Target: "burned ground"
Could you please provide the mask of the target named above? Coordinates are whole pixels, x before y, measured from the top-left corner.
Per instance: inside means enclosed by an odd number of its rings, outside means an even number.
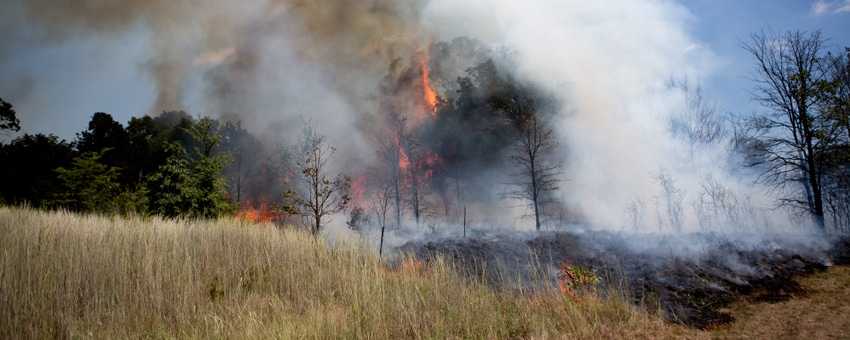
[[[733,317],[722,309],[734,301],[780,302],[805,293],[794,278],[822,270],[834,264],[850,264],[850,238],[820,235],[733,235],[723,234],[635,235],[601,231],[570,233],[501,233],[481,233],[468,238],[444,238],[436,240],[411,242],[399,248],[427,261],[438,255],[452,261],[460,271],[500,289],[552,289],[557,287],[557,269],[566,264],[596,270],[601,280],[599,292],[615,292],[626,294],[635,304],[661,313],[666,320],[701,329],[709,329],[733,322]]]

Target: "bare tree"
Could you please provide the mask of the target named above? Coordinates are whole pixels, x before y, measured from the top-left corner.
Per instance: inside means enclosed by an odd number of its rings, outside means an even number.
[[[295,147],[294,155],[296,168],[301,172],[294,175],[288,184],[289,188],[284,194],[285,198],[293,205],[298,214],[310,220],[310,228],[313,235],[318,236],[323,228],[330,222],[329,216],[346,211],[350,198],[349,194],[351,182],[350,177],[340,174],[332,178],[327,173],[327,163],[336,152],[336,148],[326,145],[326,137],[318,132],[316,125],[310,122],[306,122],[301,139]]]
[[[369,194],[369,200],[370,208],[375,215],[381,229],[379,249],[379,257],[382,256],[383,243],[386,225],[387,214],[389,210],[393,196],[393,189],[394,185],[392,182],[384,180],[378,180],[373,191]]]
[[[559,189],[561,164],[551,159],[559,144],[552,129],[548,127],[542,118],[535,112],[523,117],[515,145],[509,161],[517,167],[517,171],[511,174],[512,180],[509,184],[517,188],[500,195],[504,198],[525,200],[533,211],[535,222],[536,230],[540,231],[542,223],[541,218],[543,204],[549,203],[552,196],[546,193]]]
[[[410,166],[410,161],[403,148],[403,144],[406,138],[407,118],[397,113],[392,113],[388,120],[388,130],[380,132],[376,135],[378,146],[376,151],[380,166],[379,172],[382,179],[389,187],[394,210],[395,223],[396,227],[401,226],[401,219],[403,204],[403,198],[405,194],[404,182],[405,178],[405,167]]]
[[[662,188],[661,196],[656,196],[657,206],[664,205],[664,212],[657,211],[660,226],[668,223],[676,232],[681,232],[684,226],[684,220],[683,207],[682,203],[684,198],[684,192],[676,187],[676,181],[664,168],[660,168],[658,172],[653,174],[653,178]]]
[[[747,147],[750,154],[757,156],[748,158],[748,164],[760,170],[762,181],[772,185],[780,191],[782,202],[791,206],[804,208],[811,215],[816,228],[825,231],[823,179],[827,164],[825,156],[835,144],[839,125],[824,109],[825,98],[822,94],[828,82],[828,73],[823,61],[826,40],[818,30],[809,34],[799,31],[782,34],[760,32],[752,35],[749,43],[741,42],[741,46],[755,58],[757,69],[752,79],[757,84],[752,96],[770,111],[755,115],[747,120],[754,133],[748,137]]]
[[[696,147],[710,145],[720,142],[729,135],[728,123],[723,115],[723,107],[704,93],[701,86],[692,84],[687,78],[679,79],[671,78],[666,83],[667,89],[680,91],[684,97],[684,101],[671,116],[668,121],[668,129],[674,137],[686,143],[689,147],[690,157],[693,157]]]
[[[843,132],[838,134],[841,140],[835,143],[836,147],[828,153],[827,159],[829,171],[824,181],[825,193],[824,199],[826,212],[830,217],[826,222],[831,224],[834,230],[850,231],[850,48],[845,48],[843,53],[830,54],[827,59],[829,66],[830,92],[828,98],[828,113]]]

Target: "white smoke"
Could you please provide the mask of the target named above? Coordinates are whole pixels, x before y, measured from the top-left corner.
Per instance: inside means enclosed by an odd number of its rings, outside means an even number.
[[[33,0],[5,6],[25,15],[21,20],[38,26],[46,43],[93,36],[92,43],[103,46],[121,43],[122,35],[103,36],[143,27],[151,31],[150,55],[140,56],[142,67],[156,80],[158,96],[151,111],[188,109],[190,113],[242,119],[248,129],[269,136],[292,136],[304,119],[313,119],[351,159],[367,159],[371,152],[365,136],[375,122],[382,81],[393,74],[395,62],[408,60],[416,47],[426,44],[430,37],[439,42],[467,36],[514,51],[518,75],[559,96],[565,105],[557,115],[567,179],[561,186],[565,199],[596,225],[621,225],[628,202],[638,196],[648,201],[657,201],[658,185],[652,175],[665,168],[684,193],[686,209],[700,189],[700,181],[708,171],[725,182],[730,181],[717,160],[721,146],[696,157],[668,132],[668,119],[678,110],[684,94],[664,86],[672,76],[698,80],[712,77],[715,59],[709,47],[689,34],[696,20],[683,4],[667,0],[630,0],[584,1],[575,0],[489,1],[414,0],[324,1],[270,0],[255,2],[149,1],[85,1],[86,6],[50,0]],[[657,205],[650,204],[645,214],[647,224],[653,224]],[[688,217],[688,225],[696,225],[695,218]]]
[[[669,118],[687,108],[681,104],[690,94],[664,85],[671,77],[691,79],[691,91],[699,81],[712,76],[715,57],[706,45],[688,33],[696,19],[683,5],[671,1],[649,0],[596,1],[464,1],[432,0],[425,9],[423,21],[440,40],[456,35],[476,36],[516,52],[519,74],[562,97],[565,106],[559,116],[568,181],[561,186],[569,204],[580,209],[587,219],[597,225],[620,226],[626,205],[637,197],[647,202],[644,223],[655,226],[660,187],[652,177],[664,168],[684,195],[682,201],[686,226],[697,228],[691,205],[701,190],[700,180],[709,172],[741,190],[739,183],[724,176],[724,145],[713,145],[710,150],[687,148],[668,131]]]

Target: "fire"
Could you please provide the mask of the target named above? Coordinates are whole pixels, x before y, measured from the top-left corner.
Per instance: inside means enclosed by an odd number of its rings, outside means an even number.
[[[399,158],[398,162],[399,168],[403,170],[407,170],[410,165],[410,161],[408,156],[403,146],[397,136],[393,136],[396,147],[399,152]]]
[[[354,206],[361,205],[365,204],[366,200],[366,177],[361,176],[357,177],[351,182],[350,195]]]
[[[409,158],[404,150],[404,148],[400,147],[399,150],[400,151],[399,166],[400,169],[405,170],[410,166],[410,162]]]
[[[422,78],[423,97],[427,111],[434,115],[436,114],[437,95],[431,86],[430,81],[430,71],[429,67],[430,63],[430,53],[423,53],[420,46],[417,50],[417,55],[421,72]]]
[[[425,176],[428,180],[434,176],[436,170],[443,168],[443,162],[439,155],[433,152],[428,151],[424,160],[425,170]]]
[[[259,206],[255,206],[251,200],[247,200],[243,207],[237,214],[237,218],[246,221],[258,223],[265,222],[270,222],[276,220],[277,216],[270,210],[264,197],[259,200]]]

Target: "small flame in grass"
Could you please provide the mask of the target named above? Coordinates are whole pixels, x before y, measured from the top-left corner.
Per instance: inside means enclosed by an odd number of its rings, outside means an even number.
[[[431,270],[427,263],[423,261],[413,258],[407,258],[397,269],[392,272],[392,277],[397,277],[403,274],[412,274],[416,276],[423,277],[427,278],[432,276]]]
[[[276,220],[277,216],[270,210],[264,197],[259,200],[259,204],[255,205],[251,200],[247,200],[245,204],[239,212],[237,212],[237,218],[242,220],[256,223],[269,222]]]
[[[574,299],[580,300],[577,294],[595,291],[597,284],[602,280],[598,277],[595,269],[588,269],[575,265],[571,265],[565,262],[557,273],[558,279],[558,287],[562,294],[566,295]]]

